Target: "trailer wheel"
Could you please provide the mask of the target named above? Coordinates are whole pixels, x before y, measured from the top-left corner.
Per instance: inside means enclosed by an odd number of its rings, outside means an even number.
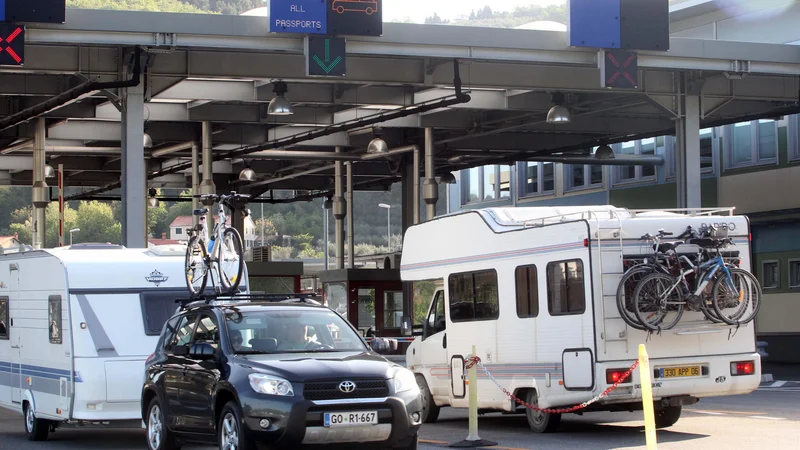
[[[673,425],[679,420],[683,408],[679,405],[677,406],[667,406],[661,409],[655,410],[655,424],[656,428],[664,428],[669,427]]]
[[[42,441],[47,440],[51,425],[49,420],[36,418],[34,410],[29,402],[25,402],[24,408],[25,433],[28,440],[33,441]]]
[[[422,423],[434,423],[438,418],[440,411],[440,407],[436,405],[433,398],[428,385],[423,376],[417,376],[417,383],[420,388],[423,403],[422,418]]]
[[[561,420],[561,414],[556,414],[541,412],[526,408],[526,417],[531,430],[537,433],[550,433],[555,432],[559,425]],[[527,391],[526,396],[526,402],[531,405],[538,405],[538,399],[537,392],[532,389]]]

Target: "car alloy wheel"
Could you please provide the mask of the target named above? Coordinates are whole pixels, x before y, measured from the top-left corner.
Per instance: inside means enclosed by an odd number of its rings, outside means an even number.
[[[237,420],[233,413],[228,413],[224,416],[221,433],[221,450],[239,450],[239,430]]]
[[[159,405],[156,404],[151,408],[147,425],[147,433],[148,443],[150,450],[159,450],[161,446],[163,431],[163,421],[161,411]]]

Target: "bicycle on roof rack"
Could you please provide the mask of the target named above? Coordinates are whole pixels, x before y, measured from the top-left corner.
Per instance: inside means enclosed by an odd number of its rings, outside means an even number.
[[[186,253],[185,270],[187,285],[192,297],[198,297],[204,293],[207,285],[210,272],[215,272],[221,294],[235,294],[238,289],[244,269],[243,244],[239,232],[234,228],[227,226],[227,217],[226,209],[235,210],[232,201],[249,198],[249,196],[232,192],[228,194],[207,194],[195,195],[192,197],[219,202],[219,216],[209,237],[206,221],[207,208],[198,209],[193,211],[194,215],[200,216],[200,220],[198,225],[189,230],[190,236]],[[217,291],[217,286],[212,274],[212,284]]]

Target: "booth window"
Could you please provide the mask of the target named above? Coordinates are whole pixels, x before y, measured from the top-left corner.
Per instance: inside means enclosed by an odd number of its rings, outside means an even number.
[[[761,282],[764,289],[775,289],[780,288],[780,270],[779,261],[776,260],[762,261],[762,278]]]
[[[516,299],[517,315],[521,318],[537,317],[539,312],[538,297],[538,288],[537,269],[535,265],[530,265],[526,266],[520,266],[515,269]]]
[[[0,340],[9,340],[9,297],[0,297]]]
[[[551,316],[561,315],[580,314],[585,313],[585,287],[583,269],[583,265],[581,260],[567,260],[569,261],[552,262],[548,264],[547,269],[548,299],[548,308]]]
[[[62,303],[61,296],[57,295],[51,295],[48,300],[48,321],[49,339],[52,344],[62,344]]]
[[[497,273],[494,269],[490,270],[455,274],[450,275],[448,282],[449,286],[449,295],[450,315],[452,322],[459,322],[493,320],[499,318],[498,286]]]

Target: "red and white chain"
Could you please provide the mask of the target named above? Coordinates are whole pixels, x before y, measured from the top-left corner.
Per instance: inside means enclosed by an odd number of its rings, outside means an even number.
[[[476,365],[482,369],[493,383],[509,397],[517,403],[529,409],[552,414],[561,414],[570,413],[587,407],[605,397],[629,377],[632,372],[638,365],[639,361],[637,359],[625,373],[620,377],[616,382],[601,393],[593,398],[580,404],[567,408],[558,408],[552,409],[542,408],[529,404],[513,395],[497,381],[483,364],[478,356],[467,358],[465,367],[466,371]]]

